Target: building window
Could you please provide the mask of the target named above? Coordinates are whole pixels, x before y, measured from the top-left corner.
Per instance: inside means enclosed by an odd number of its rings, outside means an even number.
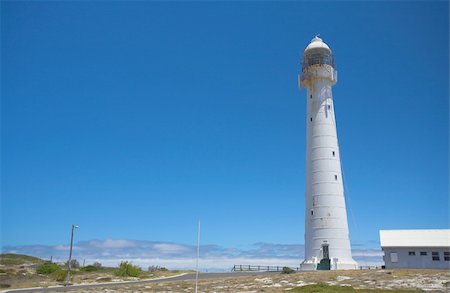
[[[426,256],[427,254],[427,252],[423,251],[421,251],[420,254],[422,256]]]
[[[328,105],[328,110],[331,110],[331,105]]]
[[[448,251],[444,252],[444,260],[446,261],[450,261],[450,252],[446,252]]]
[[[408,255],[413,256],[415,256],[415,251],[410,251],[409,250]]]
[[[314,215],[314,211],[312,210],[310,212],[312,217]]]
[[[310,119],[311,123],[312,121],[312,116]]]
[[[336,175],[334,175],[335,181],[339,180],[338,179],[338,176]]]
[[[440,252],[432,252],[432,260],[434,261],[438,261],[440,260],[439,253]]]
[[[332,151],[332,154],[334,158],[335,156],[335,151]]]
[[[390,258],[392,263],[394,263],[398,262],[398,254],[396,253],[390,253]]]
[[[310,99],[312,99],[312,95],[310,95]]]

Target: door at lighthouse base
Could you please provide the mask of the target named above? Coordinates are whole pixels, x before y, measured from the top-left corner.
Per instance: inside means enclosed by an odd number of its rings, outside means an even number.
[[[329,256],[329,245],[327,244],[322,244],[322,247],[323,257],[321,260],[319,264],[317,264],[317,270],[330,270],[331,268],[331,262]]]

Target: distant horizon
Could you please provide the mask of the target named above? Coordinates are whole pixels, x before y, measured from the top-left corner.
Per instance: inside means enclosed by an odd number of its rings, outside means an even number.
[[[178,243],[158,241],[130,240],[119,239],[107,239],[75,242],[73,259],[77,259],[80,264],[90,265],[97,261],[106,266],[116,266],[122,261],[127,260],[145,269],[152,265],[162,266],[171,269],[195,269],[196,246]],[[212,244],[200,244],[200,259],[199,263],[200,271],[228,271],[235,265],[285,266],[298,267],[304,256],[304,244],[290,244],[256,243],[244,248],[238,248],[223,247]],[[2,249],[2,253],[15,253],[35,256],[47,260],[51,259],[55,262],[66,262],[68,258],[69,246],[65,244],[45,245],[7,246]],[[353,255],[359,266],[382,266],[382,253],[380,249],[369,249],[352,247]]]

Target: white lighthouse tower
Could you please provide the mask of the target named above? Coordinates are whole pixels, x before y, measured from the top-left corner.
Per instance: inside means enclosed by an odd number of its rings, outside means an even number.
[[[342,177],[340,157],[332,92],[332,87],[337,81],[337,72],[335,68],[334,57],[329,47],[317,35],[306,48],[303,55],[302,72],[299,78],[300,85],[307,89],[307,108],[306,169],[305,218],[305,259],[301,265],[301,270],[357,269],[357,263],[352,259]]]

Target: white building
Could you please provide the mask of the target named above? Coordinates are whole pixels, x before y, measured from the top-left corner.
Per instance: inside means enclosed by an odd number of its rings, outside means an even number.
[[[437,230],[380,230],[380,239],[381,247],[384,252],[383,258],[387,269],[396,268],[416,268],[439,269],[450,269],[450,229],[441,229]]]
[[[307,90],[306,96],[307,108],[306,122],[307,126],[306,141],[306,166],[305,219],[305,259],[301,265],[301,270],[357,269],[357,263],[352,259],[351,251],[341,168],[340,156],[336,125],[334,103],[332,93],[332,87],[337,81],[337,72],[335,68],[334,59],[331,49],[317,35],[306,48],[303,55],[302,72],[299,78],[299,84]]]

